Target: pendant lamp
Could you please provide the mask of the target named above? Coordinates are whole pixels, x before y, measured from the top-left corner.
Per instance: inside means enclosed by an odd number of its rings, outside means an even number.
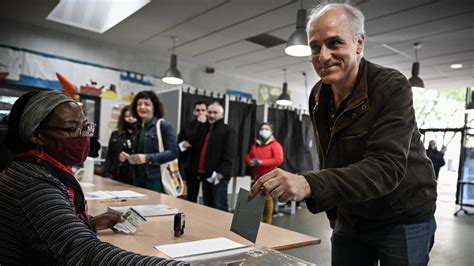
[[[308,38],[306,30],[306,26],[307,18],[306,11],[303,7],[303,2],[304,1],[300,0],[301,6],[297,13],[296,30],[290,36],[287,42],[285,49],[285,53],[291,56],[300,57],[311,56],[311,50],[308,44]]]
[[[288,85],[286,81],[286,69],[283,69],[284,73],[284,81],[283,85],[282,92],[278,98],[276,102],[278,105],[287,106],[291,105],[293,103],[287,91],[288,87]]]
[[[422,47],[422,44],[417,42],[418,43],[414,43],[415,57],[416,61],[413,63],[412,68],[412,76],[409,80],[410,83],[412,87],[412,91],[414,89],[424,88],[424,84],[423,80],[419,77],[419,73],[420,65],[418,61],[418,55],[417,50]]]
[[[180,72],[177,68],[177,57],[175,53],[175,49],[176,39],[178,39],[174,36],[171,36],[173,44],[171,57],[170,62],[170,66],[166,71],[162,79],[163,82],[169,84],[178,85],[183,83],[183,80]]]

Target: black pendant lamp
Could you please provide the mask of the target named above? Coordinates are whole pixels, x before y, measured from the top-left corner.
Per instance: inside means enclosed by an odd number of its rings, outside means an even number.
[[[292,33],[287,42],[285,49],[285,53],[291,56],[300,57],[311,56],[311,50],[308,44],[308,38],[306,30],[307,16],[306,10],[303,7],[303,2],[304,1],[300,0],[301,6],[297,13],[296,30]]]
[[[412,76],[409,80],[410,83],[412,87],[412,89],[420,88],[424,88],[424,83],[422,79],[419,76],[420,63],[418,61],[418,55],[417,50],[422,47],[421,43],[414,43],[415,57],[416,61],[413,63],[412,68]]]
[[[276,102],[278,105],[287,106],[291,105],[293,103],[287,90],[288,90],[288,85],[286,81],[286,69],[283,69],[284,73],[284,81],[283,85],[282,92],[278,98]]]
[[[178,85],[183,83],[183,80],[180,72],[177,68],[177,57],[175,53],[175,49],[176,39],[178,39],[174,36],[171,36],[173,44],[171,57],[170,62],[170,66],[166,71],[162,79],[163,82],[169,84]]]

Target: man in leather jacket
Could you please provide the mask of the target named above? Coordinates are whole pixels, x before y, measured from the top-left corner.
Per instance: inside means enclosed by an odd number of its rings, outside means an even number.
[[[260,178],[252,188],[251,194],[269,194],[281,201],[305,199],[309,210],[314,213],[326,211],[333,227],[332,244],[332,265],[373,265],[378,261],[383,265],[427,265],[436,227],[434,215],[437,194],[434,173],[421,141],[414,114],[411,87],[408,81],[400,72],[371,63],[363,58],[365,39],[363,14],[357,9],[347,4],[324,4],[315,8],[308,23],[309,44],[312,51],[312,63],[321,80],[314,86],[309,101],[309,106],[322,169],[302,175],[296,175],[277,169]]]

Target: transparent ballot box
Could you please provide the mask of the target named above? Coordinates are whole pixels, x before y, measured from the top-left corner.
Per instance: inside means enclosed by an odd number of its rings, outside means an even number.
[[[277,251],[273,249],[257,245],[247,246],[238,248],[200,254],[173,258],[174,259],[188,262],[192,265],[231,265],[233,266],[256,265],[317,265],[313,263],[307,262],[287,254]]]

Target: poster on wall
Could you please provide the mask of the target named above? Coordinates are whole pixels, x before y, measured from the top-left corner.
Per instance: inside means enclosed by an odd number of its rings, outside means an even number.
[[[133,100],[134,95],[143,90],[167,89],[170,86],[163,83],[160,78],[136,72],[105,66],[64,57],[15,47],[6,46],[0,44],[0,78],[12,83],[39,88],[63,90],[63,83],[72,84],[72,88],[79,93],[114,100],[129,102]],[[58,79],[58,74],[63,78],[62,83]]]
[[[258,96],[257,103],[260,104],[275,104],[279,96],[282,92],[282,88],[276,87],[269,85],[263,84],[259,84],[258,92]],[[291,97],[291,92],[289,89],[287,92]]]

